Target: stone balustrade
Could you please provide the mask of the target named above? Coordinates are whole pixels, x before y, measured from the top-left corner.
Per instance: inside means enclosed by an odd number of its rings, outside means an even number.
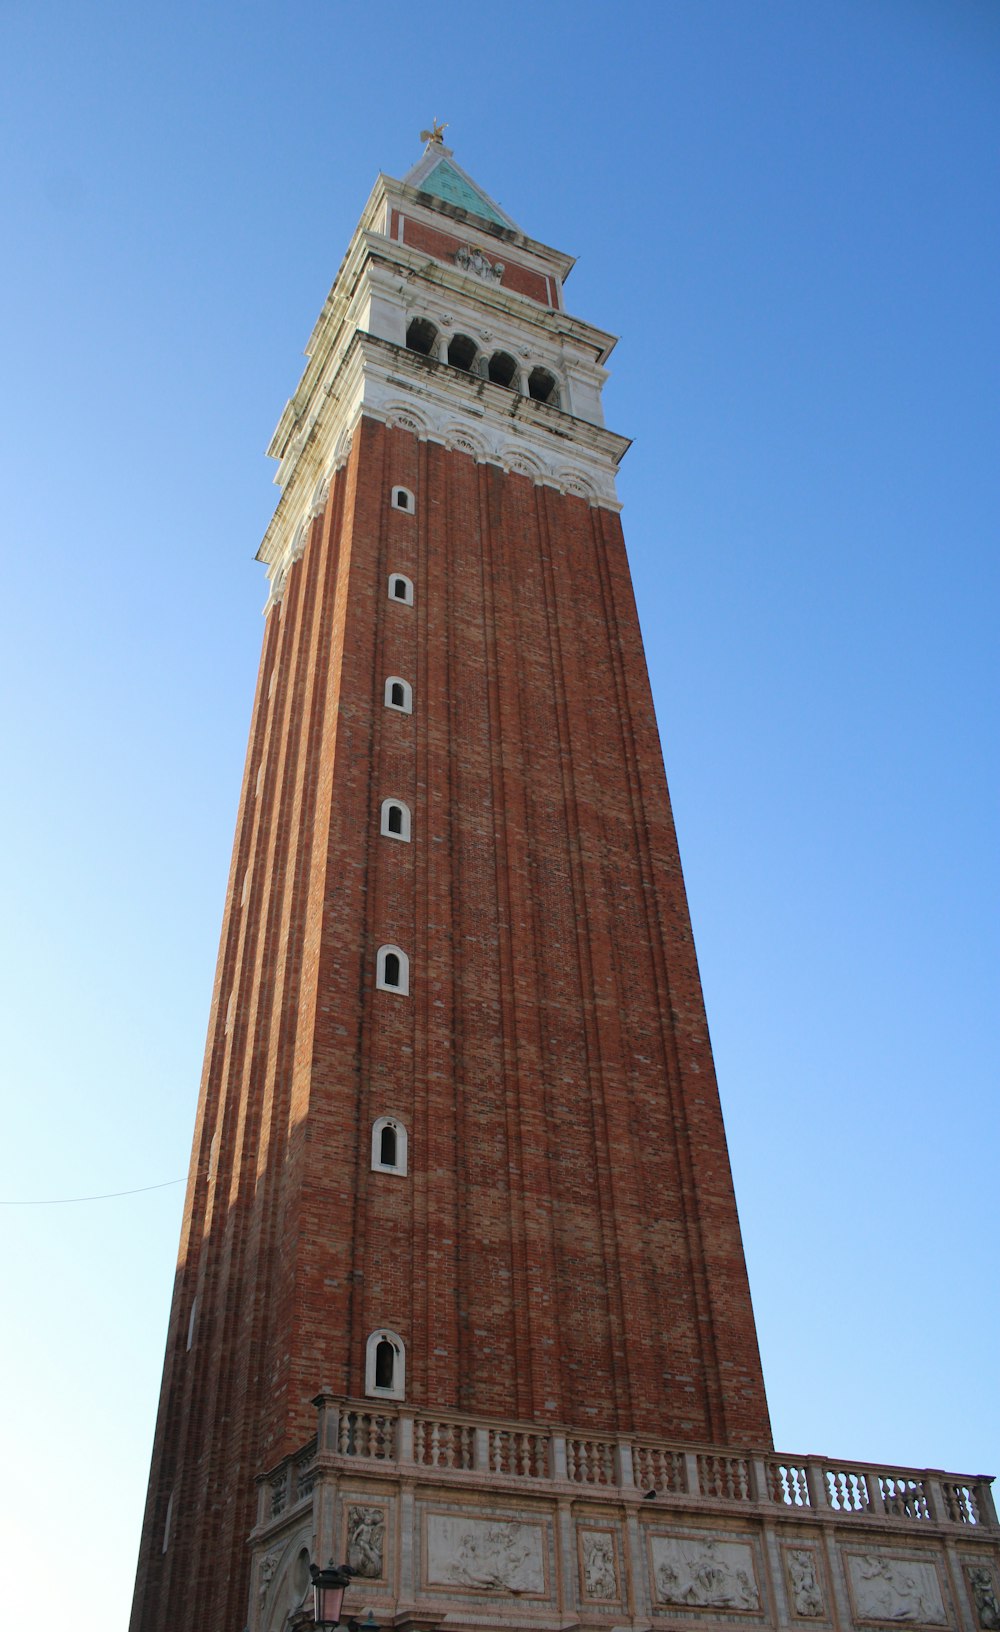
[[[264,1526],[310,1496],[319,1471],[342,1465],[390,1471],[396,1476],[430,1469],[447,1482],[484,1478],[497,1482],[545,1481],[549,1488],[565,1487],[667,1503],[681,1497],[687,1507],[698,1501],[776,1511],[796,1510],[814,1517],[872,1518],[908,1526],[949,1525],[987,1532],[1000,1532],[989,1477],[831,1461],[821,1457],[787,1457],[770,1451],[756,1452],[655,1442],[628,1436],[608,1438],[581,1436],[559,1429],[435,1414],[371,1401],[351,1401],[318,1396],[318,1437],[259,1478],[259,1523]]]

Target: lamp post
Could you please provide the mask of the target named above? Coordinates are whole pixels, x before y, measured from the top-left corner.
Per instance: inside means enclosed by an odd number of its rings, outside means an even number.
[[[309,1565],[313,1588],[313,1619],[317,1632],[331,1632],[342,1624],[343,1597],[354,1573],[348,1565],[335,1566],[332,1558],[324,1570],[313,1564]],[[346,1624],[349,1632],[381,1632],[370,1610],[364,1622],[360,1623],[353,1617],[349,1617]]]
[[[313,1588],[314,1621],[317,1628],[329,1632],[340,1625],[344,1594],[353,1573],[347,1565],[336,1566],[332,1559],[325,1570],[314,1564],[310,1565]]]

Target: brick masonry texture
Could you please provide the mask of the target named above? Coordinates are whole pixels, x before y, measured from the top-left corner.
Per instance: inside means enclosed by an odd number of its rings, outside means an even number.
[[[769,1446],[770,1431],[709,1038],[641,641],[618,516],[366,419],[265,632],[211,1014],[132,1623],[136,1632],[219,1632],[245,1624],[255,1476],[311,1437],[316,1392],[362,1396],[367,1334],[384,1324],[406,1342],[407,1400],[419,1406],[687,1441]],[[401,1118],[409,1132],[409,1176],[370,1172],[370,1126],[383,1113]],[[410,996],[375,991],[376,950],[394,942],[410,955]],[[398,795],[414,815],[409,845],[379,836],[380,802]],[[384,679],[394,673],[414,686],[411,716],[383,707]],[[388,599],[390,571],[413,579],[413,607]],[[394,483],[416,494],[415,516],[390,507]]]
[[[485,250],[491,260],[505,263],[500,285],[544,305],[552,304],[552,292],[549,281],[545,276],[511,260],[506,244],[488,236],[488,229],[483,229]],[[438,230],[421,221],[402,217],[402,239],[407,246],[424,252],[449,265],[453,265],[456,252],[459,248],[468,247],[469,238],[456,236]],[[393,212],[392,230],[398,230],[399,212]]]

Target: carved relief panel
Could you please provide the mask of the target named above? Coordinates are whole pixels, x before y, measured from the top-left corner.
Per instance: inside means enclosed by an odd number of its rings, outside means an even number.
[[[879,1552],[845,1554],[845,1560],[855,1619],[860,1621],[935,1626],[948,1624],[939,1574],[934,1560],[895,1556]]]
[[[782,1551],[788,1600],[792,1614],[798,1618],[813,1619],[826,1617],[828,1613],[824,1570],[819,1550],[814,1547],[796,1547],[784,1546]]]
[[[515,1595],[522,1597],[544,1597],[548,1590],[548,1544],[546,1527],[540,1523],[504,1518],[473,1518],[453,1513],[431,1512],[425,1517],[425,1579],[428,1586]]]
[[[595,1602],[617,1602],[621,1600],[621,1570],[616,1536],[612,1529],[579,1527],[577,1531],[577,1547],[581,1598]]]
[[[761,1614],[763,1607],[753,1545],[748,1541],[724,1540],[706,1536],[667,1536],[654,1534],[649,1537],[650,1561],[654,1603],[664,1607]]]
[[[975,1624],[984,1632],[1000,1632],[1000,1595],[994,1570],[988,1564],[966,1564],[965,1573],[974,1615]]]
[[[383,1582],[386,1578],[386,1549],[387,1509],[378,1505],[351,1504],[346,1507],[344,1556],[355,1577],[373,1582]]]

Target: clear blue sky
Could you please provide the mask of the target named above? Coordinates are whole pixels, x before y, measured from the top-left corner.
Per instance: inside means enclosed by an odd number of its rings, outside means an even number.
[[[581,0],[362,7],[331,0],[133,6],[7,0],[0,7],[3,148],[0,283],[5,558],[3,884],[3,1199],[73,1196],[155,1184],[185,1173],[256,662],[265,584],[252,558],[276,497],[263,448],[300,371],[302,349],[378,169],[403,175],[432,116],[448,120],[457,158],[530,233],[580,256],[566,293],[572,310],[623,336],[606,396],[609,424],[636,439],[621,476],[626,524],[713,1031],[777,1442],[784,1450],[1000,1472],[997,1410],[996,612],[1000,6],[968,0],[707,0],[610,7]],[[58,1560],[79,1572],[79,1632],[126,1623],[181,1210],[181,1187],[90,1205],[3,1208],[5,1539],[20,1565],[4,1581],[10,1624],[27,1619]]]

